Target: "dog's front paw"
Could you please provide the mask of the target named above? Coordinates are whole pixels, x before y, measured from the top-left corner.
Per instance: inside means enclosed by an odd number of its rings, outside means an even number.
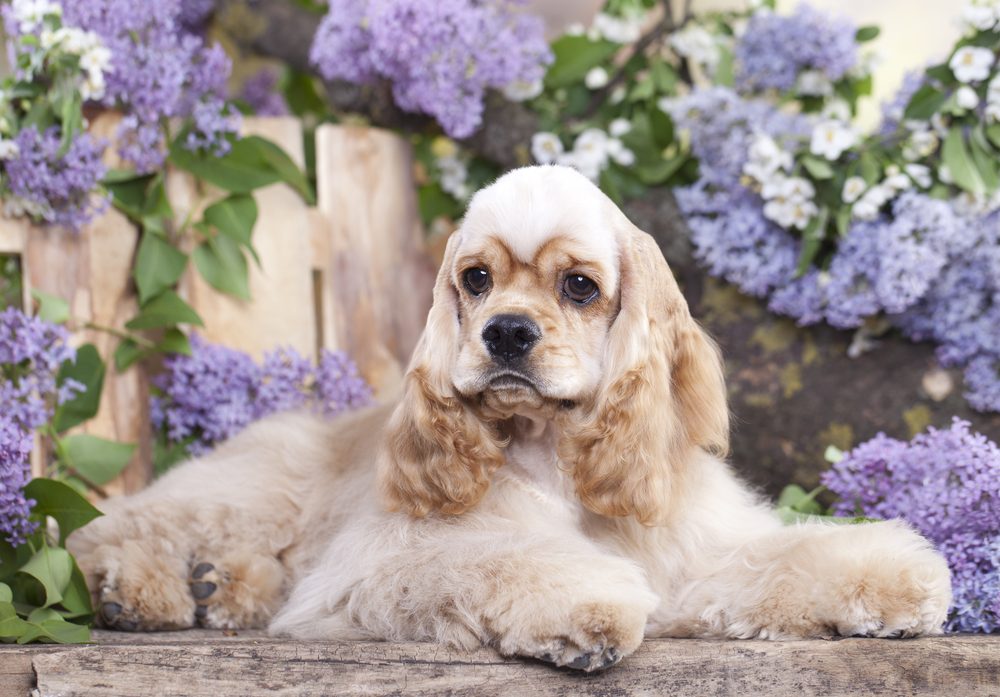
[[[815,617],[821,626],[826,626],[841,636],[867,636],[891,638],[940,634],[951,602],[950,575],[945,559],[926,541],[901,523],[890,522],[858,526],[853,529],[843,545],[830,560],[838,563],[816,592]]]
[[[512,609],[508,616],[503,618],[506,629],[500,636],[499,647],[501,653],[531,657],[560,666],[589,672],[607,669],[636,650],[643,639],[647,615],[651,608],[641,600],[637,602],[607,601],[588,601],[565,607],[525,598],[523,606]]]

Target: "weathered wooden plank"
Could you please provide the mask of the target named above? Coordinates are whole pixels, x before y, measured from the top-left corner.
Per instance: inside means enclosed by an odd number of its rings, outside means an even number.
[[[245,351],[258,359],[278,345],[293,347],[305,356],[315,357],[317,349],[317,333],[312,276],[311,221],[309,208],[288,185],[275,184],[254,193],[258,209],[258,220],[253,232],[253,243],[261,262],[259,267],[251,261],[249,272],[250,301],[243,301],[221,293],[205,282],[192,264],[181,281],[182,293],[206,322],[198,332],[208,340]],[[304,161],[301,123],[294,118],[245,118],[243,128],[244,135],[260,135],[276,143],[302,168]],[[169,184],[172,198],[183,215],[192,208],[200,213],[206,204],[222,196],[218,191],[207,197],[201,196],[188,175],[177,173],[171,175]]]
[[[412,176],[412,155],[408,142],[387,131],[353,126],[323,125],[316,132],[318,208],[328,227],[326,244],[313,245],[330,256],[318,260],[317,269],[322,275],[323,345],[345,349],[358,364],[363,376],[380,391],[390,390],[399,379],[425,323],[433,286],[434,266],[427,254],[417,212]]]
[[[198,696],[278,694],[311,695],[349,694],[368,695],[547,695],[558,697],[573,695],[789,695],[1000,695],[1000,637],[966,636],[900,641],[861,639],[779,642],[748,641],[650,640],[620,665],[602,674],[586,676],[533,661],[504,658],[487,649],[464,653],[432,644],[361,642],[293,642],[250,632],[227,638],[214,631],[136,635],[97,632],[98,646],[0,648],[0,676],[12,676],[0,686],[0,697],[25,694],[22,689],[37,674],[38,695],[133,695],[142,694]]]

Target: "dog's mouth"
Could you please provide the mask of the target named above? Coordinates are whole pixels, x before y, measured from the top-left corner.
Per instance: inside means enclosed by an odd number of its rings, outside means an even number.
[[[507,391],[530,390],[539,392],[538,386],[530,379],[524,375],[508,372],[490,378],[488,384],[489,389],[497,391]]]

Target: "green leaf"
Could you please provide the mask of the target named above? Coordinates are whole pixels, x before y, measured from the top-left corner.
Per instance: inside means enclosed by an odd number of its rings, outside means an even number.
[[[77,350],[75,362],[67,361],[61,366],[57,379],[59,384],[63,384],[68,379],[72,379],[84,385],[86,390],[56,407],[53,422],[55,430],[61,433],[93,417],[99,408],[106,368],[94,344],[86,344]]]
[[[93,614],[90,591],[87,586],[85,577],[74,559],[70,581],[63,593],[60,614],[68,618],[84,617]]]
[[[727,48],[720,46],[718,50],[719,60],[715,70],[714,81],[716,84],[727,87],[731,87],[735,84],[734,57],[732,51]]]
[[[618,51],[620,45],[604,40],[592,41],[585,36],[563,36],[552,44],[554,59],[545,76],[545,85],[550,88],[566,87],[583,80],[589,70],[609,59]]]
[[[860,43],[867,42],[872,40],[879,36],[880,32],[880,27],[870,25],[858,28],[855,35],[855,40]]]
[[[678,77],[676,72],[670,64],[659,58],[653,58],[650,62],[650,74],[657,92],[663,94],[673,94],[677,85]]]
[[[882,169],[875,157],[869,152],[865,151],[860,155],[859,162],[859,174],[869,186],[875,183],[881,178]]]
[[[792,484],[785,487],[779,496],[777,504],[779,508],[784,507],[789,508],[799,513],[816,515],[824,513],[824,508],[815,500],[819,493],[825,490],[825,487],[821,486],[814,489],[810,492],[806,492],[800,485]]]
[[[115,351],[114,356],[115,367],[118,372],[122,372],[126,370],[137,361],[145,357],[148,353],[146,350],[139,346],[137,342],[132,339],[124,339],[119,344]]]
[[[37,501],[32,511],[32,516],[42,519],[46,516],[52,517],[59,524],[61,543],[73,532],[103,514],[76,491],[67,485],[52,479],[35,478],[24,489],[26,497]]]
[[[971,130],[969,142],[969,148],[978,173],[987,191],[994,192],[1000,185],[1000,174],[997,169],[998,165],[998,157],[991,147],[983,130],[981,123]]]
[[[13,605],[9,602],[0,602],[0,641],[14,641],[19,639],[26,634],[29,628],[27,623],[18,616]]]
[[[850,226],[851,216],[851,209],[845,206],[838,209],[836,214],[835,221],[837,232],[839,237],[845,237],[847,234]]]
[[[134,445],[107,440],[87,434],[74,434],[60,440],[57,447],[61,458],[65,464],[94,485],[103,485],[117,477],[128,463],[135,449]]]
[[[0,583],[0,603],[11,603],[13,596],[12,591],[8,585],[4,583]]]
[[[239,245],[230,238],[223,235],[216,235],[199,244],[193,252],[192,256],[196,266],[204,279],[211,285],[218,290],[243,300],[249,300],[248,269],[246,260]]]
[[[139,221],[143,217],[148,197],[148,190],[155,175],[145,175],[111,180],[105,178],[105,186],[111,192],[113,205],[134,221]]]
[[[947,166],[955,183],[960,187],[974,194],[983,194],[985,186],[977,168],[972,160],[965,142],[960,126],[954,126],[945,138],[941,151],[943,163]]]
[[[994,124],[985,128],[985,133],[990,142],[996,147],[1000,149],[1000,124]]]
[[[187,134],[183,131],[171,145],[169,159],[170,163],[188,172],[205,181],[231,192],[240,193],[249,193],[255,189],[275,183],[280,180],[277,173],[265,163],[261,155],[253,148],[241,146],[242,140],[236,142],[230,152],[221,158],[208,154],[198,153],[187,150],[183,143]]]
[[[687,159],[687,155],[680,155],[673,158],[665,159],[661,159],[658,163],[652,164],[640,164],[635,167],[635,172],[640,181],[645,184],[652,186],[664,184],[668,180],[683,166]]]
[[[820,180],[831,179],[834,175],[834,171],[828,162],[819,159],[811,156],[805,156],[800,159],[803,166],[814,179]]]
[[[942,83],[947,85],[954,82],[954,77],[947,63],[944,63],[929,67],[925,70],[925,74],[928,78]]]
[[[189,355],[192,353],[190,342],[186,334],[177,328],[172,328],[165,331],[163,338],[157,343],[157,350],[162,352]]]
[[[239,143],[246,147],[256,146],[264,160],[278,176],[280,180],[287,184],[297,192],[308,205],[314,205],[316,201],[312,188],[305,174],[294,162],[283,149],[273,142],[258,136],[250,136],[242,139]]]
[[[233,194],[206,209],[203,217],[205,222],[213,226],[218,230],[240,244],[248,247],[251,243],[252,232],[258,216],[258,209],[255,201],[252,196],[245,194]]]
[[[126,324],[127,329],[146,329],[170,327],[180,324],[191,324],[203,326],[204,322],[194,310],[173,291],[168,289],[142,306],[140,313]]]
[[[37,316],[44,321],[59,324],[66,322],[70,316],[69,302],[59,297],[42,292],[38,290],[32,290],[32,296],[38,301],[39,305]]]
[[[928,120],[941,108],[948,99],[948,95],[929,85],[924,85],[912,96],[905,109],[904,115],[905,119]]]
[[[48,608],[39,608],[31,613],[26,620],[28,626],[24,632],[18,639],[18,644],[23,644],[38,641],[42,642],[66,644],[71,643],[87,643],[90,639],[90,632],[87,626],[69,622],[58,613]]]
[[[19,569],[19,573],[25,574],[37,580],[45,590],[45,608],[59,603],[63,597],[62,593],[69,584],[73,569],[73,560],[71,554],[61,547],[51,547],[44,545]]]
[[[649,121],[651,133],[655,144],[661,149],[665,149],[673,143],[674,139],[674,125],[672,119],[655,105],[649,109]]]
[[[418,189],[418,205],[422,221],[425,226],[429,226],[436,219],[443,217],[454,220],[461,216],[464,210],[464,205],[446,192],[436,182],[422,186]]]
[[[824,206],[809,223],[803,232],[803,242],[796,272],[797,276],[803,275],[815,259],[821,247],[825,235],[829,211]]]
[[[138,291],[140,305],[161,292],[175,285],[183,273],[187,263],[187,256],[159,235],[146,232],[142,237],[136,258],[133,274]]]

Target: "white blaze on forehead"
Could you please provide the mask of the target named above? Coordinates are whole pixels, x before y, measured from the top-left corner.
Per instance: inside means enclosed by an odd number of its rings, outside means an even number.
[[[501,240],[516,258],[530,264],[541,247],[555,236],[567,238],[578,244],[578,255],[590,260],[605,262],[615,268],[618,255],[616,233],[625,223],[624,216],[605,194],[589,180],[572,168],[554,165],[519,168],[508,173],[474,195],[461,227],[462,247],[466,248],[477,241],[491,236]]]

